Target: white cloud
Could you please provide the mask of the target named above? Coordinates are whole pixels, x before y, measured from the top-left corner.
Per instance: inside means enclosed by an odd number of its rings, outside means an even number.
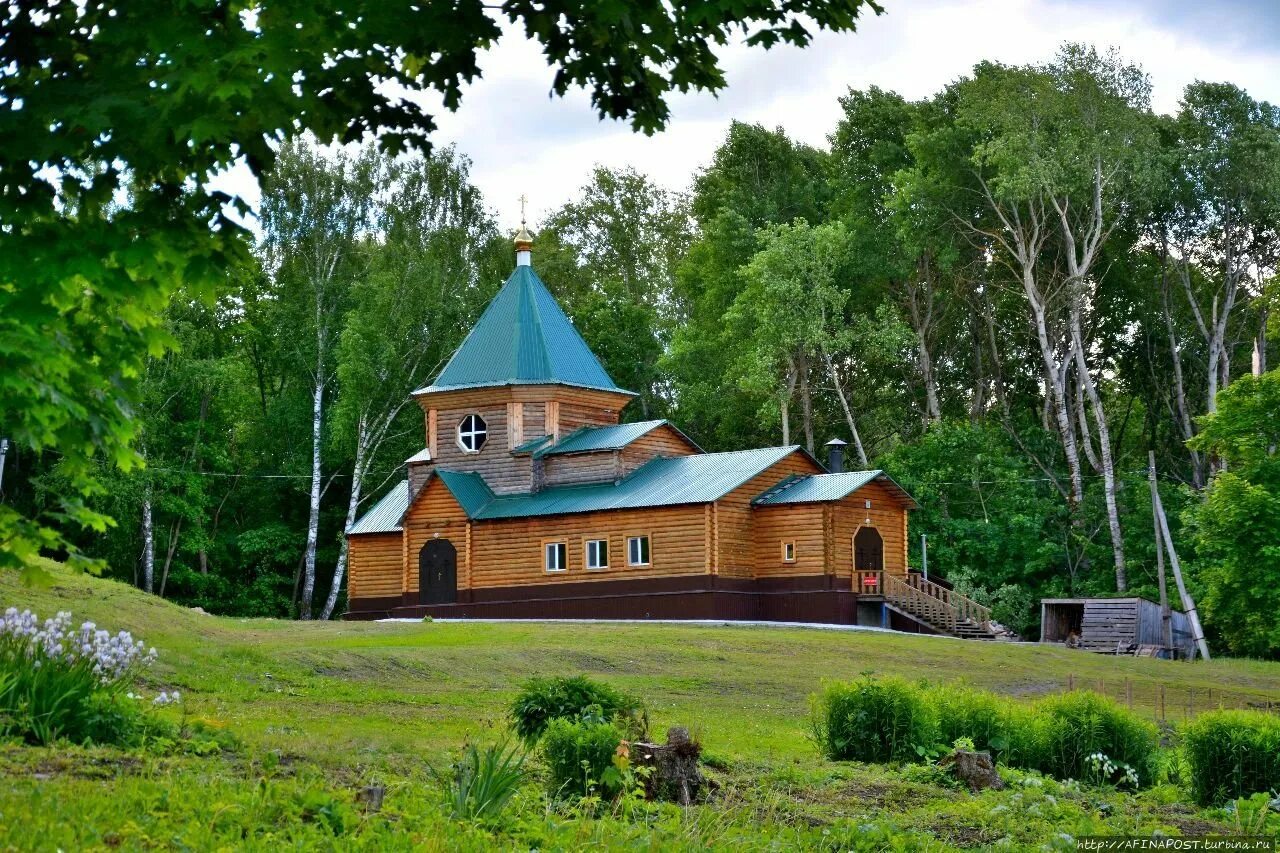
[[[436,111],[439,144],[454,143],[474,161],[473,177],[504,227],[514,228],[519,216],[518,196],[528,193],[532,222],[571,198],[588,179],[593,165],[633,166],[673,189],[685,189],[697,169],[707,164],[732,119],[783,127],[795,138],[821,146],[839,118],[837,98],[849,89],[877,85],[912,98],[926,98],[985,58],[1015,64],[1048,60],[1063,41],[1082,41],[1117,49],[1152,74],[1156,110],[1175,111],[1183,86],[1196,79],[1226,80],[1240,85],[1257,97],[1280,102],[1280,77],[1273,72],[1280,57],[1280,34],[1257,32],[1273,16],[1270,0],[1228,0],[1233,12],[1213,27],[1196,0],[1136,0],[1127,4],[1085,0],[887,0],[885,16],[865,18],[855,34],[820,34],[809,48],[780,47],[768,52],[731,44],[722,55],[729,87],[717,98],[705,93],[677,96],[671,102],[673,118],[667,131],[652,137],[634,134],[625,123],[598,120],[585,92],[573,91],[564,98],[548,98],[552,75],[537,47],[511,32],[482,59],[483,78],[466,87],[459,113]]]

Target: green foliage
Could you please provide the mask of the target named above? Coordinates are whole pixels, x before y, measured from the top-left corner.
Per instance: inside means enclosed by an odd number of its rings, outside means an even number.
[[[591,720],[574,721],[566,718],[555,718],[546,726],[542,739],[542,749],[548,767],[550,786],[553,793],[560,796],[586,796],[597,794],[610,798],[623,792],[625,779],[619,765],[625,751],[623,733],[613,724]]]
[[[225,287],[227,275],[248,263],[247,200],[201,187],[239,162],[260,178],[271,168],[282,136],[310,131],[319,139],[353,142],[376,130],[381,148],[390,153],[428,145],[434,118],[385,90],[438,92],[446,109],[458,109],[464,84],[479,74],[478,55],[502,35],[503,18],[544,49],[556,93],[586,87],[597,112],[651,133],[669,120],[666,98],[674,91],[718,90],[726,84],[716,51],[736,31],[751,45],[808,44],[812,27],[851,31],[865,0],[738,3],[686,9],[659,3],[547,4],[516,0],[492,16],[478,0],[449,5],[347,2],[325,7],[287,1],[267,6],[214,5],[203,14],[157,2],[58,7],[45,14],[14,6],[4,12],[0,67],[13,69],[3,80],[0,97],[11,106],[0,126],[0,205],[7,228],[0,235],[0,411],[12,415],[5,427],[17,446],[36,454],[56,449],[65,486],[47,512],[29,515],[0,504],[0,567],[31,567],[41,548],[67,547],[67,522],[101,533],[113,522],[85,501],[104,494],[97,459],[128,472],[138,468],[139,423],[130,416],[147,359],[160,356],[175,343],[163,324],[164,309],[180,288],[207,299]]]
[[[1031,708],[990,692],[960,685],[936,685],[928,688],[925,696],[937,715],[940,743],[955,745],[959,740],[968,740],[977,750],[990,752],[995,761],[1015,767],[1034,767],[1042,751],[1040,722]]]
[[[1122,762],[1137,769],[1139,786],[1153,784],[1158,766],[1159,737],[1155,726],[1107,698],[1088,691],[1077,691],[1044,699],[1035,706],[1042,730],[1042,751],[1032,767],[1061,779],[1087,779],[1090,772],[1087,762],[1090,756],[1100,753],[1113,761]]]
[[[1200,420],[1201,432],[1190,445],[1223,457],[1228,468],[1213,479],[1202,504],[1188,512],[1197,548],[1196,575],[1207,588],[1203,601],[1207,618],[1234,653],[1272,658],[1280,654],[1280,456],[1275,451],[1280,445],[1280,369],[1257,376],[1242,376],[1218,394],[1218,411]]]
[[[535,677],[525,683],[513,703],[510,712],[516,734],[527,744],[533,744],[540,738],[553,720],[562,719],[577,721],[592,719],[603,721],[620,721],[629,731],[642,724],[643,705],[640,701],[617,690],[609,685],[594,681],[584,675],[569,677]]]
[[[529,775],[524,765],[526,756],[516,745],[492,744],[481,750],[474,744],[467,744],[458,761],[454,763],[450,774],[432,773],[445,793],[453,818],[465,821],[493,821],[501,815]]]
[[[1188,759],[1191,791],[1198,804],[1209,805],[1257,793],[1280,792],[1280,718],[1259,712],[1220,710],[1202,714],[1182,729],[1183,748]]]
[[[853,760],[867,762],[905,762],[918,760],[939,744],[938,715],[918,686],[900,678],[875,679],[867,677],[853,683],[830,683],[812,701],[812,726],[815,739],[824,755],[833,760]]]

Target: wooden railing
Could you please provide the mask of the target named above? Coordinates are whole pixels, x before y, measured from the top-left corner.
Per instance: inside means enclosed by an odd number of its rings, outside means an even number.
[[[860,595],[883,595],[886,601],[942,630],[954,634],[960,624],[968,624],[986,631],[990,623],[990,609],[963,595],[926,579],[920,573],[910,572],[905,576],[879,571],[854,571],[853,590]]]

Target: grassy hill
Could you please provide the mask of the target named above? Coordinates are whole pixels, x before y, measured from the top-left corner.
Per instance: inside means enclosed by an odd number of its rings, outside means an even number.
[[[570,849],[591,840],[612,846],[671,847],[806,845],[854,830],[869,823],[928,848],[985,846],[1007,837],[1018,847],[1048,842],[1051,828],[1182,831],[1221,826],[1214,815],[1184,805],[1169,785],[1108,805],[1057,797],[1053,809],[1068,811],[1056,819],[1019,820],[1009,817],[1008,792],[970,796],[917,777],[920,769],[892,770],[824,762],[807,736],[808,698],[825,679],[851,679],[868,672],[968,683],[1027,698],[1102,680],[1107,692],[1156,714],[1163,685],[1169,719],[1218,703],[1280,706],[1280,664],[1229,660],[1192,664],[1098,656],[1054,647],[977,643],[897,634],[761,627],[545,623],[301,623],[212,617],[144,595],[124,584],[56,571],[51,587],[26,588],[11,574],[0,575],[0,606],[30,607],[44,617],[62,609],[111,629],[126,628],[161,650],[160,662],[148,672],[148,690],[179,689],[187,713],[233,732],[243,747],[215,757],[133,754],[108,749],[1,747],[0,846],[331,846],[484,848],[492,845]],[[522,794],[510,826],[482,829],[447,822],[428,772],[469,740],[491,741],[503,737],[506,708],[520,682],[533,674],[594,676],[645,698],[656,733],[675,723],[692,727],[720,772],[723,793],[714,803],[687,811],[656,809],[641,815],[586,815],[549,803],[537,790]],[[390,790],[384,813],[365,817],[351,806],[354,789],[376,778]]]

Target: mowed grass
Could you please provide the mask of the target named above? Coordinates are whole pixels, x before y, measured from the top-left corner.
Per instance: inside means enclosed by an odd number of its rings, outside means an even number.
[[[1212,701],[1280,705],[1280,664],[1222,659],[1192,664],[1094,655],[1057,647],[969,642],[882,632],[839,632],[797,628],[611,623],[309,623],[212,617],[143,594],[126,585],[53,568],[49,586],[27,587],[13,573],[0,574],[0,605],[33,609],[43,617],[63,609],[111,630],[126,629],[160,649],[160,661],[146,674],[146,691],[180,689],[186,713],[232,730],[244,745],[241,756],[171,762],[166,773],[217,774],[210,790],[250,788],[263,772],[259,758],[268,755],[332,790],[347,790],[372,778],[424,785],[426,763],[442,765],[463,743],[504,738],[507,708],[521,682],[533,675],[589,674],[645,699],[655,733],[671,725],[689,725],[735,784],[764,787],[772,809],[815,808],[823,814],[864,813],[832,793],[888,786],[880,769],[852,771],[822,761],[808,735],[809,698],[825,679],[853,679],[864,673],[894,674],[938,682],[963,682],[1027,698],[1065,689],[1069,676],[1081,687],[1103,683],[1109,693],[1123,700],[1127,679],[1138,706],[1153,711],[1161,685],[1167,693],[1169,717],[1182,718],[1184,697],[1199,697],[1200,711]],[[0,771],[25,783],[11,793],[11,807],[75,796],[87,811],[128,792],[120,781],[134,771],[117,768],[87,782],[82,772],[63,774],[69,752],[8,747]],[[992,839],[970,827],[957,834],[943,829],[942,837],[982,845]],[[880,814],[906,813],[893,797],[881,797]],[[614,838],[596,822],[586,832]],[[113,762],[97,750],[83,760]],[[112,810],[104,807],[100,819],[111,824]]]

